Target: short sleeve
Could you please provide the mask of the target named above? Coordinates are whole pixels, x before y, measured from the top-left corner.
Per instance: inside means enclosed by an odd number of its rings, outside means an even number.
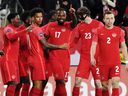
[[[51,23],[50,23],[46,25],[45,26],[45,32],[44,32],[46,37],[49,37],[50,33],[49,29],[50,31],[50,27]]]
[[[99,26],[98,29],[102,28],[104,25],[102,22],[99,22]]]
[[[6,27],[4,30],[5,34],[12,33],[14,30],[10,27]]]

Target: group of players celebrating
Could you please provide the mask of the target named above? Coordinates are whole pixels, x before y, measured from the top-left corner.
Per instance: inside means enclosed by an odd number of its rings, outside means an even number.
[[[104,14],[103,20],[104,24],[97,20],[91,18],[91,14],[88,8],[84,7],[79,8],[76,13],[74,7],[69,9],[71,21],[66,21],[66,16],[67,18],[66,12],[63,8],[59,8],[56,12],[56,16],[54,16],[53,20],[43,26],[39,26],[43,23],[44,11],[40,8],[34,8],[29,12],[25,12],[20,16],[16,13],[10,13],[7,18],[9,23],[6,27],[1,30],[2,35],[0,36],[4,39],[1,39],[0,44],[1,63],[0,65],[3,83],[7,85],[6,96],[43,96],[45,87],[47,83],[50,76],[54,76],[55,81],[56,85],[54,93],[54,96],[67,96],[65,85],[68,79],[68,75],[70,70],[70,48],[75,46],[80,39],[81,44],[80,55],[80,61],[78,65],[75,77],[75,83],[72,92],[72,96],[79,96],[81,83],[83,79],[88,79],[90,73],[91,71],[94,79],[95,89],[95,96],[110,96],[108,87],[109,79],[111,79],[112,87],[112,96],[119,96],[119,92],[120,72],[121,68],[120,55],[120,49],[125,57],[126,65],[126,70],[128,70],[128,55],[124,37],[125,36],[124,32],[121,28],[114,26],[115,18],[113,12],[107,10]],[[32,88],[30,88],[30,81],[30,77],[32,81]],[[76,22],[78,18],[79,22]]]

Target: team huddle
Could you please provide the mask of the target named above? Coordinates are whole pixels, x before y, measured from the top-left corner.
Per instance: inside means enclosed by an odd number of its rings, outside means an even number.
[[[124,37],[125,36],[124,32],[121,28],[114,26],[115,19],[114,14],[110,11],[106,11],[104,14],[103,23],[97,20],[91,18],[89,9],[85,7],[79,8],[75,13],[75,9],[71,7],[69,10],[70,14],[71,21],[66,21],[66,16],[67,18],[66,11],[62,8],[56,10],[56,14],[48,24],[41,26],[42,22],[43,22],[45,13],[41,8],[34,8],[29,12],[25,12],[20,16],[16,13],[10,13],[7,18],[9,24],[0,32],[1,36],[0,47],[0,56],[1,54],[0,65],[3,83],[7,86],[6,92],[6,96],[43,96],[46,85],[50,76],[54,76],[55,81],[56,83],[56,87],[54,92],[54,96],[67,96],[65,85],[68,80],[68,76],[70,69],[70,48],[74,47],[80,39],[81,44],[80,55],[80,60],[76,72],[75,79],[75,83],[72,92],[72,96],[80,96],[80,87],[83,79],[88,79],[91,71],[94,79],[95,89],[95,96],[110,96],[108,87],[109,81],[111,78],[112,88],[112,96],[119,96],[120,68],[121,70],[120,52],[121,50],[125,58],[126,70],[128,70],[128,55]],[[30,88],[30,78],[32,81],[32,88]]]

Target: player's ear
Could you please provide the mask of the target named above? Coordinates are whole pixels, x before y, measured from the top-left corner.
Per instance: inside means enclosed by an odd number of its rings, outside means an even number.
[[[31,22],[34,22],[34,16],[31,17]]]

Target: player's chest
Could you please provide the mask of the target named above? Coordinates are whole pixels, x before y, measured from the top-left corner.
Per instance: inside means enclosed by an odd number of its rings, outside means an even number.
[[[96,28],[85,26],[81,26],[78,31],[80,35],[80,37],[84,40],[88,40],[92,38],[95,30]]]
[[[100,42],[102,42],[108,44],[114,43],[119,41],[120,40],[120,36],[118,32],[111,31],[113,32],[103,32],[99,33],[98,37]]]
[[[60,38],[68,38],[71,34],[71,30],[69,28],[65,27],[52,27],[50,30],[50,37],[53,38],[57,38],[55,39]]]

